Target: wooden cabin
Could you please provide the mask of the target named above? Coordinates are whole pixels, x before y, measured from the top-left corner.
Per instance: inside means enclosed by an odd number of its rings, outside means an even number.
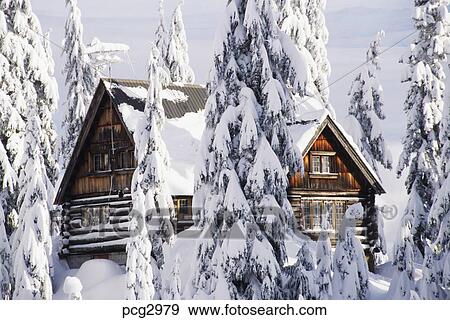
[[[78,267],[87,260],[98,258],[107,258],[123,264],[126,258],[125,248],[128,236],[129,212],[131,205],[130,189],[132,176],[135,167],[133,134],[137,119],[143,115],[148,81],[113,79],[103,79],[96,90],[84,124],[57,194],[56,203],[62,207],[62,228],[63,244],[60,255],[66,258],[71,268]],[[374,245],[377,238],[376,216],[372,210],[376,195],[384,192],[379,179],[341,127],[329,117],[325,110],[305,113],[298,123],[291,125],[290,130],[299,150],[303,150],[304,176],[299,173],[290,178],[289,196],[295,212],[300,230],[314,239],[325,226],[335,235],[347,206],[361,201],[367,209],[365,218],[358,223],[358,231],[367,249]],[[167,118],[163,139],[168,149],[171,166],[168,176],[169,188],[173,196],[176,213],[175,229],[179,232],[193,225],[192,214],[192,198],[194,187],[194,165],[204,127],[203,112],[207,97],[206,88],[195,85],[171,85],[163,90],[163,105]]]
[[[298,173],[290,177],[289,197],[295,213],[300,231],[316,240],[322,230],[330,230],[332,245],[336,243],[345,211],[351,204],[362,203],[365,209],[365,216],[360,220],[356,222],[356,231],[361,240],[369,258],[378,238],[377,214],[375,210],[375,196],[385,192],[375,171],[370,166],[350,137],[345,133],[344,129],[325,112],[320,111],[305,115],[311,119],[292,125],[290,131],[298,147],[302,152],[304,167],[304,174]]]

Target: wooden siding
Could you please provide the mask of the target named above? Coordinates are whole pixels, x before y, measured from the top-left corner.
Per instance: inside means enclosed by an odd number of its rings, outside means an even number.
[[[354,195],[360,193],[365,195],[368,191],[368,183],[351,159],[346,151],[332,133],[330,129],[326,128],[313,144],[310,151],[304,157],[304,177],[299,172],[290,177],[290,187],[295,190],[302,191],[306,191],[310,193],[325,191],[330,194],[337,193],[345,194],[346,193]],[[312,153],[319,153],[322,152],[328,153],[332,152],[336,154],[331,157],[331,174],[316,174],[312,173]]]
[[[134,152],[134,146],[127,133],[109,99],[105,94],[97,113],[91,130],[83,147],[76,167],[75,172],[68,196],[72,199],[89,196],[99,196],[103,195],[116,194],[121,191],[130,189],[135,163],[129,168],[122,168],[118,169],[116,163],[121,152]],[[107,154],[109,158],[110,168],[100,172],[94,171],[93,154]]]

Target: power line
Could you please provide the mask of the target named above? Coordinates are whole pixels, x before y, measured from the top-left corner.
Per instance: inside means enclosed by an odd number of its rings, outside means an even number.
[[[337,83],[341,81],[358,70],[366,65],[372,61],[374,60],[372,59],[367,61],[366,61],[358,65],[349,71],[338,77],[337,79],[330,83],[324,88],[320,90],[318,90],[318,94],[322,93],[326,90],[330,88]],[[391,50],[397,46],[402,42],[419,32],[418,30],[415,30],[394,43],[390,46],[380,52],[376,57],[379,57]],[[321,98],[316,94],[313,96],[308,96],[306,99],[302,100],[302,104],[307,102],[312,98]]]
[[[338,82],[342,80],[354,72],[361,68],[373,60],[369,60],[362,63],[351,70],[347,72],[328,85],[325,89],[329,88]],[[401,39],[397,41],[392,45],[379,53],[376,57],[379,57],[385,53],[389,51],[418,32],[419,31],[415,30]]]

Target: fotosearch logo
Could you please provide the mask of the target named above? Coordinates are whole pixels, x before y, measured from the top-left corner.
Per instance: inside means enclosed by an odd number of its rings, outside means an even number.
[[[384,219],[389,220],[393,220],[397,217],[399,210],[397,206],[395,205],[385,205],[379,208],[379,209]]]

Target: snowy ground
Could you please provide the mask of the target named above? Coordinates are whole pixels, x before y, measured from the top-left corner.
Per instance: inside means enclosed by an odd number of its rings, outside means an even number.
[[[121,300],[125,299],[126,278],[125,268],[109,260],[103,260],[99,259],[89,261],[82,265],[80,269],[76,269],[69,270],[65,264],[58,266],[55,282],[54,300],[64,300],[68,298],[63,291],[64,280],[66,276],[75,276],[80,279],[83,286],[82,295],[83,299],[88,300]],[[167,258],[163,276],[163,279],[170,279],[169,275],[177,254],[183,262],[180,267],[180,276],[183,290],[192,275],[192,269],[195,262],[195,256],[196,240],[199,235],[199,231],[189,231],[189,229],[180,233],[172,247],[165,247],[165,253]],[[370,299],[375,300],[383,300],[388,298],[387,293],[393,270],[391,263],[380,266],[377,270],[377,274],[371,273],[369,281]],[[297,253],[301,239],[297,238],[290,238],[286,243],[289,259],[289,264],[295,263]],[[421,278],[420,266],[416,266],[416,279]]]

